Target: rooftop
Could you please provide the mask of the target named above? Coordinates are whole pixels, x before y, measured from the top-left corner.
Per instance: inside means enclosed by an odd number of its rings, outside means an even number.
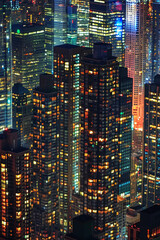
[[[23,86],[21,83],[18,83],[14,84],[14,85],[12,89],[12,93],[21,95],[25,94],[29,94],[30,93],[29,90],[24,87]]]
[[[160,214],[160,204],[156,204],[142,211],[142,213],[152,214],[157,213],[159,212]]]

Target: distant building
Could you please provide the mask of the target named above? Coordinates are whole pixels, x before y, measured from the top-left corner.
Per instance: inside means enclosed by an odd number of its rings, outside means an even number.
[[[160,75],[156,75],[153,83],[145,85],[145,101],[144,106],[145,104],[144,115],[144,139],[143,146],[144,144],[143,159],[143,187],[142,191],[143,195],[143,204],[146,206],[151,206],[156,203],[160,203],[160,103],[159,98],[160,100]]]
[[[36,88],[33,92],[33,121],[32,132],[33,136],[32,159],[32,206],[33,214],[32,212],[33,239],[56,239],[56,229],[58,225],[58,213],[59,181],[58,183],[59,175],[59,164],[58,147],[59,137],[58,132],[59,110],[59,104],[57,92],[53,86],[53,75],[49,74],[44,74],[40,76],[40,86]]]
[[[32,96],[30,92],[26,88],[25,89],[21,83],[17,83],[16,85],[15,83],[12,89],[12,106],[13,124],[13,128],[17,129],[18,130],[19,140],[20,141],[22,146],[26,147],[30,147],[31,143],[31,130],[32,110]]]
[[[5,128],[11,128],[12,126],[12,90],[12,64],[11,55],[12,51],[11,38],[11,1],[7,0],[1,0],[0,3],[0,133],[1,131],[2,133]]]
[[[18,145],[18,134],[17,130],[10,129],[4,131],[0,136],[0,170],[1,174],[0,191],[0,239],[6,240],[9,239],[18,239],[16,240],[24,239],[31,240],[30,231],[31,222],[30,219],[30,194],[31,174],[30,155],[29,150]]]
[[[146,59],[146,46],[145,48],[146,40],[146,26],[147,12],[148,4],[145,2],[141,2],[137,1],[127,0],[126,3],[126,14],[125,18],[126,22],[126,26],[125,45],[126,45],[125,52],[125,66],[128,70],[128,76],[133,79],[133,91],[132,108],[132,112],[134,119],[134,128],[142,133],[143,128],[144,102],[144,86]]]
[[[112,44],[113,50],[113,56],[116,56],[120,66],[124,66],[125,40],[125,2],[122,0],[110,1],[112,2],[104,1],[98,1],[90,0],[89,3],[89,42],[90,46],[91,46],[95,45],[93,44],[100,41]],[[86,6],[87,4],[88,6],[88,0],[87,2]]]
[[[39,82],[39,77],[44,71],[45,58],[44,41],[44,26],[34,24],[30,25],[16,24],[18,25],[13,25],[12,30],[12,40],[13,54],[12,52],[13,58],[13,82],[16,83],[22,83],[24,87],[31,91],[36,87],[38,86]]]
[[[77,3],[77,44],[81,46],[88,47],[89,47],[89,13],[90,1],[88,0],[78,0]]]

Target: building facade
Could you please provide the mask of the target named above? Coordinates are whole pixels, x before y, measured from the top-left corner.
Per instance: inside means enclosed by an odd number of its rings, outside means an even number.
[[[36,87],[38,86],[39,82],[39,75],[43,73],[44,71],[45,60],[44,39],[44,26],[40,25],[29,25],[17,24],[12,27],[12,34],[13,56],[13,82],[16,83],[22,83],[24,87],[31,91]]]
[[[31,225],[30,216],[30,166],[30,155],[29,150],[18,145],[17,136],[17,130],[10,129],[4,131],[0,136],[0,169],[1,173],[0,190],[0,238],[5,240],[10,239],[24,239],[31,240],[30,229],[30,223]]]
[[[15,83],[12,89],[12,103],[13,123],[13,128],[18,130],[19,140],[21,144],[24,147],[28,147],[28,149],[31,145],[31,130],[32,110],[32,96],[30,92],[26,88],[25,89],[21,83],[17,83],[16,85]]]
[[[143,114],[144,102],[144,85],[146,58],[145,59],[146,53],[146,46],[145,48],[146,40],[146,27],[147,9],[147,5],[145,2],[137,1],[138,0],[133,1],[127,0],[126,5],[126,38],[125,61],[125,66],[128,70],[128,74],[133,80],[133,101],[132,112],[134,119],[134,129],[139,130],[137,131],[142,131],[143,127],[143,118],[144,112]]]
[[[93,46],[93,44],[100,41],[102,42],[111,43],[113,48],[113,55],[117,57],[117,59],[120,64],[120,66],[124,66],[124,58],[125,36],[125,4],[123,0],[119,1],[112,1],[108,2],[104,0],[100,1],[92,0],[90,0],[89,24],[89,42],[90,46]]]
[[[56,234],[56,230],[58,227],[58,182],[59,174],[58,176],[59,168],[59,157],[57,153],[58,151],[58,141],[59,137],[57,133],[59,116],[59,107],[57,97],[57,93],[53,86],[53,76],[51,75],[44,74],[40,76],[40,86],[36,88],[33,92],[33,122],[32,131],[33,137],[32,160],[32,172],[33,170],[32,179],[32,207],[33,239],[57,239]]]
[[[65,233],[71,226],[71,206],[72,194],[73,192],[78,193],[80,185],[80,167],[79,169],[80,161],[80,99],[80,69],[81,59],[84,54],[91,51],[89,49],[69,44],[65,44],[60,46],[56,46],[54,50],[54,75],[56,88],[60,95],[59,101],[60,113],[60,130],[59,128],[60,146],[59,152],[60,160],[60,178],[59,182],[60,184],[59,188],[60,194],[60,219],[61,231]]]
[[[131,160],[131,156],[132,136],[132,86],[133,82],[131,78],[128,77],[127,69],[125,68],[119,68],[119,107],[120,115],[119,142],[120,140],[119,149],[120,153],[119,160],[120,160],[119,167],[119,173],[120,177],[119,184],[119,195],[129,199],[130,197],[130,180]]]
[[[144,121],[144,138],[143,165],[143,187],[142,191],[143,195],[143,204],[146,206],[151,206],[156,203],[160,203],[160,147],[160,132],[159,115],[160,103],[159,105],[160,93],[160,75],[156,75],[152,84],[146,84],[145,87],[145,98]]]
[[[81,77],[81,148],[80,165],[81,169],[80,182],[80,193],[83,197],[83,212],[92,216],[95,220],[95,229],[100,239],[115,239],[117,234],[117,226],[116,217],[117,211],[118,177],[119,148],[118,144],[119,132],[119,65],[115,57],[112,56],[112,48],[111,44],[96,43],[94,47],[93,55],[85,56],[82,62]]]
[[[0,132],[1,132],[6,128],[10,128],[12,125],[12,95],[11,91],[12,85],[12,67],[11,54],[12,50],[11,43],[11,2],[8,0],[2,0],[0,3]]]

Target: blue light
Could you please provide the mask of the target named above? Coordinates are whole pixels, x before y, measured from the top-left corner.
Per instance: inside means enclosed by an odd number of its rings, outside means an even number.
[[[122,37],[122,18],[117,18],[116,21],[115,25],[116,27],[116,37]]]

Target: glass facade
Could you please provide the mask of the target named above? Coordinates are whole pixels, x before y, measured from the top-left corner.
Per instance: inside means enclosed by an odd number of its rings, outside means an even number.
[[[55,1],[51,0],[47,0],[45,6],[45,51],[46,61],[45,68],[45,72],[53,74],[53,66],[54,60],[53,62],[54,56],[54,46],[59,45],[61,45],[67,43],[67,4],[65,0],[59,0]]]
[[[119,178],[120,176],[119,185],[119,195],[128,199],[129,201],[130,193],[130,178],[131,160],[131,156],[132,136],[132,86],[133,82],[131,78],[128,77],[127,69],[125,68],[119,68],[119,103],[120,119],[119,142],[120,140],[119,149],[120,153],[119,158],[120,163],[119,164]]]
[[[0,132],[1,132],[6,128],[10,128],[12,125],[12,95],[11,90],[12,86],[12,72],[11,51],[12,53],[11,46],[11,2],[8,0],[4,0],[0,1]]]
[[[117,57],[117,59],[120,64],[120,66],[124,66],[124,58],[125,36],[125,4],[123,0],[119,1],[94,0],[90,0],[89,26],[89,42],[92,47],[94,43],[100,41],[110,43],[112,44],[113,54],[113,55]]]
[[[45,60],[44,39],[44,26],[40,25],[33,24],[29,25],[17,24],[18,25],[13,25],[12,29],[12,33],[13,63],[13,82],[16,83],[22,83],[24,87],[31,91],[31,93],[33,89],[38,86],[39,82],[39,75],[43,73],[44,71]]]
[[[89,0],[78,0],[77,3],[77,44],[81,46],[89,47]]]
[[[132,113],[134,117],[134,128],[137,130],[142,131],[143,127],[143,120],[144,110],[143,112],[144,104],[144,87],[145,71],[146,57],[145,59],[146,53],[146,46],[145,48],[146,40],[146,26],[145,28],[147,17],[147,4],[136,1],[128,1],[126,3],[126,38],[125,61],[125,66],[128,70],[129,77],[133,78],[133,100]]]

